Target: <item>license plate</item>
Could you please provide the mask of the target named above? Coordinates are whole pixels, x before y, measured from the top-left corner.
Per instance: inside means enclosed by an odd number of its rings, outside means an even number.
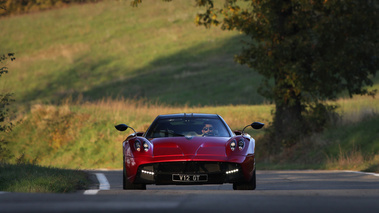
[[[172,177],[172,181],[181,182],[204,182],[208,181],[208,175],[206,174],[173,174]]]

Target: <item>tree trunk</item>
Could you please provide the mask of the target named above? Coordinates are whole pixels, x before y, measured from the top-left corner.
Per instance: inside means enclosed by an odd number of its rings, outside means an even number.
[[[290,147],[296,144],[302,132],[303,121],[302,114],[301,93],[294,91],[297,91],[294,85],[296,81],[290,74],[293,72],[283,69],[283,65],[287,63],[286,59],[280,58],[277,58],[276,65],[277,70],[275,76],[275,90],[274,99],[276,107],[273,124],[274,130],[272,139],[278,149],[275,150],[279,152],[281,147]],[[293,9],[292,7],[285,7],[284,5],[291,5],[291,0],[284,0],[280,2],[282,6],[277,8],[281,8],[277,13],[279,18],[278,17],[277,33],[281,36],[280,41],[286,37],[297,33],[294,29],[290,30],[285,27],[285,23],[288,23],[287,19],[292,15]],[[275,44],[274,40],[272,44]],[[291,59],[287,59],[291,62]]]
[[[302,108],[299,96],[292,98],[297,98],[294,104],[283,103],[279,102],[276,103],[276,108],[274,120],[273,124],[274,128],[274,136],[275,144],[279,147],[283,146],[286,147],[290,147],[294,145],[299,138],[302,133],[304,129],[303,127]]]

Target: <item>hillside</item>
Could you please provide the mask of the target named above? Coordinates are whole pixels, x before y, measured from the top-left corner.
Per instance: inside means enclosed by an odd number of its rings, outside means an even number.
[[[12,91],[18,103],[55,103],[65,97],[82,95],[85,100],[95,101],[107,97],[121,97],[137,99],[146,99],[174,105],[199,105],[260,104],[264,99],[255,91],[259,84],[261,77],[246,67],[236,64],[232,57],[241,50],[240,40],[245,39],[236,32],[226,32],[216,28],[208,30],[203,27],[195,27],[194,18],[197,10],[191,1],[176,1],[169,3],[163,3],[159,1],[147,1],[141,8],[132,8],[127,1],[108,1],[94,4],[76,5],[71,7],[0,19],[1,30],[0,37],[3,52],[16,52],[17,61],[8,65],[10,72],[6,77],[6,82],[1,82],[0,90]]]

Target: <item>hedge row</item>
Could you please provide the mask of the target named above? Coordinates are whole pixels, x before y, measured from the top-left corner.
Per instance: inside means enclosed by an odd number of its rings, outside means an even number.
[[[25,13],[38,11],[55,8],[63,7],[67,6],[71,4],[76,4],[89,3],[98,2],[102,0],[0,0],[0,16],[7,16],[13,14],[21,14]]]

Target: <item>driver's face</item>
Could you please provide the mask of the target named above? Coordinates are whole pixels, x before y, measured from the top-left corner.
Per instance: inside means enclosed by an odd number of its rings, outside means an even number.
[[[203,127],[202,132],[203,134],[208,133],[214,132],[213,131],[213,125],[209,124],[207,124]]]

